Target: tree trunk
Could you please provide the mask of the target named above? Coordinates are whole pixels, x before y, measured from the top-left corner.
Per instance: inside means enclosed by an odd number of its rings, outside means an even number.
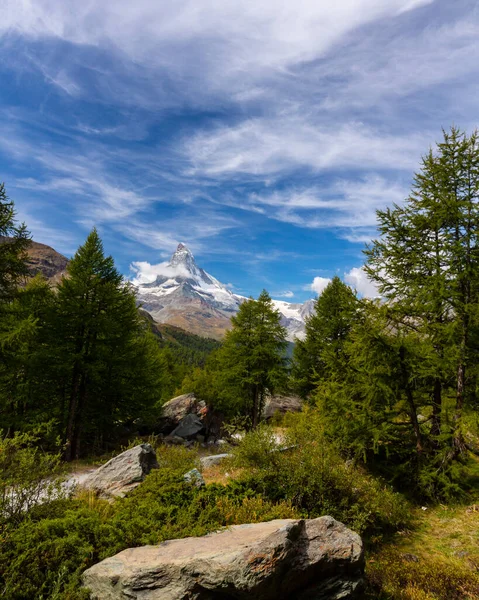
[[[456,456],[464,452],[466,448],[462,432],[462,413],[464,404],[464,400],[466,388],[466,356],[468,340],[468,319],[466,314],[463,318],[463,332],[460,351],[460,357],[457,372],[456,399],[456,404],[454,418],[454,431],[452,443],[454,456]]]
[[[73,374],[68,413],[66,433],[65,440],[66,444],[65,446],[64,457],[67,462],[73,460],[74,454],[74,448],[75,426],[77,417],[78,401],[80,378],[80,374],[77,365],[75,365]]]
[[[433,398],[432,407],[432,417],[431,436],[436,439],[441,433],[441,421],[442,399],[442,383],[440,378],[436,378],[434,382]]]
[[[415,404],[413,394],[409,382],[409,380],[405,363],[405,350],[402,346],[399,351],[400,360],[403,383],[405,389],[407,401],[409,406],[409,413],[416,441],[416,449],[418,454],[423,453],[423,445],[421,432],[417,416],[417,409]]]
[[[257,383],[254,387],[253,407],[252,414],[252,428],[255,429],[259,423],[258,418],[259,395],[259,391]]]

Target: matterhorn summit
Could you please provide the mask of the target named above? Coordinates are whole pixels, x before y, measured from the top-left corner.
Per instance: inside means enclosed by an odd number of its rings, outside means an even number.
[[[153,282],[137,284],[137,297],[143,308],[150,313],[157,322],[172,324],[199,335],[220,339],[231,325],[230,320],[245,298],[234,294],[224,285],[197,265],[194,256],[184,243],[179,243],[169,262],[160,266],[159,273]],[[281,312],[283,325],[287,328],[291,341],[296,337],[302,337],[304,333],[305,318],[312,312],[313,300],[302,304],[293,304],[281,301],[274,301],[276,309]]]

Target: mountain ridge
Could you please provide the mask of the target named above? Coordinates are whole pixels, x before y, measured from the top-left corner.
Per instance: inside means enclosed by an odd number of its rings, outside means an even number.
[[[192,253],[184,243],[180,243],[161,273],[156,275],[153,281],[135,284],[139,304],[157,323],[170,325],[199,336],[220,340],[231,326],[231,317],[237,313],[241,304],[249,298],[234,293],[225,285],[198,265]],[[65,274],[69,260],[50,246],[32,240],[28,251],[28,263],[31,276],[41,272],[51,284],[57,285]],[[308,300],[303,303],[291,303],[281,300],[273,300],[273,305],[281,313],[282,323],[287,329],[289,342],[304,336],[306,319],[312,314],[315,300]]]
[[[138,283],[136,287],[138,298],[143,308],[152,315],[155,320],[161,323],[171,323],[198,334],[220,339],[231,326],[230,318],[238,311],[240,306],[247,298],[236,294],[214,277],[198,266],[193,255],[184,243],[180,243],[167,264],[162,266],[162,270],[152,282]],[[285,301],[273,300],[274,307],[282,314],[282,324],[286,327],[290,341],[304,336],[305,321],[313,312],[314,300],[309,300],[304,303],[289,303]]]

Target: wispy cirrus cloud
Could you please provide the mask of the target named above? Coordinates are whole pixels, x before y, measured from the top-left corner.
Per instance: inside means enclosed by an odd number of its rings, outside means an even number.
[[[392,164],[398,170],[412,170],[417,164],[418,156],[429,139],[425,134],[394,135],[377,131],[359,122],[332,127],[318,122],[314,115],[300,115],[301,109],[296,113],[248,120],[236,126],[224,126],[214,130],[200,133],[183,142],[183,150],[190,166],[188,174],[212,177],[239,177],[243,175],[266,177],[281,175],[303,167],[315,172],[336,169],[390,169]]]
[[[475,0],[340,0],[336,2],[253,0],[219,3],[214,0],[181,0],[171,3],[148,0],[62,3],[54,0],[6,0],[0,24],[2,90],[7,90],[0,101],[2,164],[9,187],[13,187],[30,217],[51,230],[71,228],[74,239],[95,223],[118,249],[124,248],[130,259],[141,261],[141,252],[152,251],[151,265],[185,239],[195,251],[227,265],[237,260],[249,271],[241,285],[285,276],[273,289],[290,291],[305,285],[291,265],[301,258],[313,272],[324,272],[313,261],[341,261],[335,266],[345,273],[352,273],[343,256],[375,235],[375,210],[405,199],[420,157],[451,122],[470,128],[476,126],[479,67],[479,9]],[[335,247],[314,259],[309,249],[317,239]],[[349,275],[363,287],[360,272]]]

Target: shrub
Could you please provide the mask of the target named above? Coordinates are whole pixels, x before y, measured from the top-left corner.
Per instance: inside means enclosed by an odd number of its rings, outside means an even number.
[[[202,535],[232,524],[293,517],[298,514],[288,502],[276,503],[262,498],[246,484],[233,482],[229,486],[213,485],[199,489],[185,482],[183,476],[186,467],[194,463],[194,455],[177,448],[164,450],[159,456],[160,464],[167,465],[150,473],[142,484],[126,497],[118,500],[112,505],[85,492],[76,499],[55,501],[33,508],[27,520],[17,526],[11,525],[6,528],[0,541],[0,588],[3,597],[13,600],[30,599],[82,600],[87,597],[81,587],[81,573],[91,565],[128,547],[159,543],[167,539]],[[171,465],[182,466],[174,470]]]
[[[61,468],[60,458],[59,454],[47,454],[35,445],[37,438],[31,434],[17,433],[12,437],[1,437],[0,431],[0,528],[9,522],[21,520],[32,507],[41,501],[46,502],[62,494],[61,482],[58,478]],[[55,475],[55,481],[51,477]]]
[[[316,411],[311,410],[295,418],[287,432],[284,445],[287,450],[282,450],[275,440],[273,430],[266,428],[261,428],[245,436],[244,442],[235,450],[237,465],[250,467],[243,480],[253,489],[273,502],[288,501],[305,516],[311,518],[328,514],[359,532],[378,534],[388,529],[397,528],[409,520],[409,506],[402,497],[385,484],[374,478],[352,463],[344,461],[336,451],[328,445],[321,433],[321,424]]]

